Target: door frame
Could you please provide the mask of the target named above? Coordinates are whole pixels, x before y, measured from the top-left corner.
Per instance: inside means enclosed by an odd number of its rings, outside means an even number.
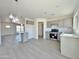
[[[38,22],[38,39],[39,37],[39,23],[43,24],[42,25],[42,38],[44,38],[44,22]]]

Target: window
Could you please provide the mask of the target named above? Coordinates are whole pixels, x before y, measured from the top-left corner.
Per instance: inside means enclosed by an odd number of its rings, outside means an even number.
[[[16,28],[16,32],[19,33],[23,33],[24,31],[24,25],[17,25]]]
[[[17,33],[21,32],[20,26],[18,24],[16,27],[16,31]]]

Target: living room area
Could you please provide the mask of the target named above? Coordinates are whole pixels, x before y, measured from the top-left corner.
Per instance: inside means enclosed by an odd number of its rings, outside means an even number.
[[[78,48],[79,42],[79,9],[78,5],[79,1],[77,0],[55,0],[57,1],[51,0],[19,0],[1,0],[0,3],[0,59],[79,59],[79,46]]]

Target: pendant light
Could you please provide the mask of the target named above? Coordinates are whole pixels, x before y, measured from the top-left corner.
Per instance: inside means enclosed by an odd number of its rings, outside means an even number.
[[[14,0],[17,2],[18,2],[18,0]]]

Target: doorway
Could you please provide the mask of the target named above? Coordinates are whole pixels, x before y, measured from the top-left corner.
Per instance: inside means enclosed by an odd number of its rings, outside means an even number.
[[[43,38],[44,34],[43,36],[44,30],[44,23],[42,22],[38,22],[38,38]]]
[[[23,43],[24,33],[24,24],[17,24],[16,27],[16,34],[17,32],[16,39],[17,44],[19,42]]]

